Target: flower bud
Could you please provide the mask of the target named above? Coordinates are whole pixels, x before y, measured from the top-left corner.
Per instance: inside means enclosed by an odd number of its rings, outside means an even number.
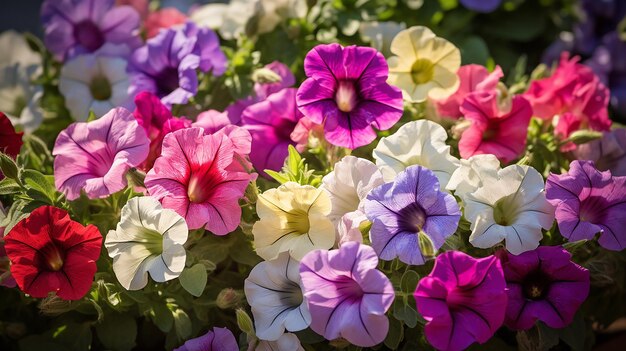
[[[241,303],[242,297],[241,293],[231,288],[226,288],[221,290],[216,299],[216,304],[218,308],[223,309],[227,309],[235,307]]]
[[[62,299],[55,294],[52,294],[47,297],[41,300],[38,307],[39,307],[41,313],[46,316],[57,316],[72,310],[76,307],[76,304],[71,301],[65,300]]]
[[[236,318],[238,326],[243,332],[249,335],[255,336],[255,332],[254,325],[250,316],[246,313],[244,309],[240,308],[236,310]]]
[[[281,82],[281,77],[275,72],[270,69],[266,68],[260,68],[255,70],[252,74],[252,80],[257,83],[264,84]]]

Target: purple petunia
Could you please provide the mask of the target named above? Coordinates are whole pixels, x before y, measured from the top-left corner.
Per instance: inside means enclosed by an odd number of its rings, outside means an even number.
[[[552,174],[548,177],[546,185],[546,197],[556,208],[555,215],[561,235],[572,241],[593,239],[599,233],[598,243],[606,249],[619,251],[626,248],[626,236],[623,229],[626,225],[626,177],[613,177],[610,171],[601,172],[597,169],[592,161],[577,161],[571,162],[569,172],[561,175]]]
[[[478,12],[485,13],[489,13],[495,11],[499,7],[503,0],[460,0],[461,4],[468,9]]]
[[[494,256],[478,259],[458,251],[449,251],[437,256],[433,270],[429,275],[421,279],[414,294],[418,310],[427,322],[424,331],[428,342],[438,350],[451,351],[464,350],[471,344],[475,342],[483,343],[489,340],[500,327],[504,320],[507,303],[506,284],[500,261]]]
[[[571,261],[571,254],[560,246],[541,246],[534,250],[525,252],[517,256],[509,253],[505,250],[498,251],[497,255],[501,261],[507,283],[508,306],[506,311],[505,324],[509,327],[516,330],[524,330],[532,328],[538,319],[551,328],[563,328],[571,323],[577,310],[587,297],[590,287],[590,276],[588,270]]]
[[[303,257],[300,267],[301,282],[305,299],[312,317],[311,329],[329,340],[333,340],[341,337],[358,346],[371,347],[385,340],[389,327],[389,321],[385,314],[390,307],[395,296],[393,287],[386,275],[377,269],[378,259],[372,247],[355,242],[347,242],[338,249],[330,251],[322,250],[315,250]]]
[[[225,72],[227,64],[226,56],[221,50],[219,40],[215,32],[207,28],[199,28],[191,22],[187,22],[183,27],[172,28],[162,31],[156,36],[152,38],[142,47],[136,50],[132,55],[129,67],[129,72],[131,79],[130,95],[145,91],[157,95],[165,105],[184,104],[197,93],[198,87],[197,69],[203,72],[210,72],[214,75],[219,76]]]
[[[42,4],[41,16],[45,31],[45,43],[47,47],[54,55],[56,59],[63,61],[80,54],[94,52],[109,43],[115,45],[107,49],[113,53],[128,54],[135,48],[141,45],[139,35],[140,17],[136,10],[129,6],[114,6],[114,0],[47,0]]]
[[[372,245],[381,259],[392,260],[397,256],[402,262],[413,265],[423,264],[428,257],[432,257],[444,243],[446,238],[452,235],[457,229],[461,214],[458,204],[452,195],[440,191],[440,185],[437,178],[431,170],[418,165],[414,165],[399,173],[394,182],[386,183],[373,189],[365,201],[365,214],[372,223],[370,234]]]
[[[239,350],[237,342],[232,332],[226,328],[215,327],[203,335],[193,339],[188,340],[181,346],[175,349],[174,351],[235,351]]]
[[[383,55],[372,48],[351,46],[345,48],[338,44],[317,45],[305,56],[304,67],[307,78],[297,91],[297,104],[302,113],[315,123],[324,125],[325,138],[332,144],[353,149],[370,143],[377,137],[373,127],[380,130],[388,130],[399,120],[403,112],[402,94],[399,89],[387,84],[388,66]]]

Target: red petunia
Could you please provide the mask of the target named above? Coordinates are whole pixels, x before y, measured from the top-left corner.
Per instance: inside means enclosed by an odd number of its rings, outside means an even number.
[[[38,208],[31,213],[29,217],[22,220],[5,236],[5,248],[8,256],[12,263],[11,272],[21,290],[30,295],[37,298],[42,298],[47,296],[49,292],[56,292],[59,297],[66,300],[77,300],[83,297],[90,289],[96,270],[96,261],[100,255],[102,237],[97,228],[92,225],[84,226],[70,218],[66,211],[52,206],[44,206]]]
[[[15,159],[19,153],[21,147],[23,143],[22,138],[23,132],[16,133],[15,129],[8,118],[4,113],[0,112],[0,151],[6,154]],[[0,171],[0,179],[3,179],[4,177]]]

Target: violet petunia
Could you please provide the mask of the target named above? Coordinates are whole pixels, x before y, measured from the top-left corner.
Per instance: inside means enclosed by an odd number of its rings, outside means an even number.
[[[490,339],[503,323],[507,304],[506,283],[500,261],[494,256],[477,259],[458,251],[449,251],[437,256],[433,270],[429,275],[421,279],[414,294],[418,310],[427,322],[424,332],[429,343],[437,349],[444,351],[456,351],[465,349],[474,342],[483,343]]]
[[[371,247],[355,242],[347,242],[335,251],[315,250],[303,257],[300,267],[301,282],[305,299],[312,317],[311,329],[329,340],[333,340],[341,337],[355,345],[363,347],[370,347],[381,343],[386,337],[389,327],[389,320],[385,314],[392,304],[395,294],[392,284],[383,272],[377,270],[378,258]]]
[[[386,83],[388,76],[388,66],[383,56],[373,48],[352,46],[344,47],[338,44],[322,44],[312,49],[305,58],[304,67],[307,78],[298,89],[297,104],[302,113],[315,123],[324,125],[325,138],[332,144],[353,149],[370,143],[377,137],[373,127],[380,130],[388,130],[401,118],[403,111],[402,91]]]
[[[571,162],[569,172],[560,175],[552,174],[548,177],[546,185],[546,197],[556,208],[556,218],[561,235],[571,241],[590,240],[600,233],[598,241],[600,245],[609,250],[622,251],[626,246],[626,236],[623,229],[626,225],[626,176],[614,177],[610,171],[599,171],[592,161],[577,161]]]
[[[78,198],[83,189],[89,198],[103,198],[123,189],[127,186],[126,173],[131,167],[136,167],[142,163],[148,155],[150,141],[144,131],[137,122],[131,112],[123,108],[115,108],[99,119],[91,122],[78,122],[71,125],[58,135],[53,151],[54,159],[54,174],[56,189],[66,194],[67,200],[73,200]]]
[[[576,312],[587,297],[590,289],[590,275],[588,270],[571,261],[571,254],[560,246],[541,246],[534,250],[525,252],[519,255],[513,255],[504,250],[497,251],[496,255],[500,258],[504,272],[507,285],[508,305],[506,310],[505,325],[516,330],[527,330],[534,326],[537,319],[543,322],[550,328],[564,328],[572,322]]]
[[[239,350],[236,338],[230,330],[226,328],[215,327],[203,335],[193,339],[188,340],[181,346],[173,350],[175,351],[235,351]]]
[[[227,60],[220,47],[219,39],[213,31],[207,28],[198,28],[191,22],[187,22],[183,27],[171,28],[161,31],[156,37],[149,39],[145,45],[135,51],[132,55],[129,67],[129,74],[131,78],[131,84],[130,91],[131,95],[143,91],[151,92],[161,98],[163,103],[167,105],[187,103],[197,92],[198,88],[197,69],[205,73],[210,72],[216,76],[222,75],[226,70]]]
[[[626,176],[626,128],[618,128],[603,133],[602,139],[592,141],[586,144],[578,145],[576,150],[573,151],[573,156],[579,160],[589,160],[593,161],[599,170],[610,170],[613,176]]]
[[[107,48],[107,52],[123,55],[128,55],[132,50],[141,45],[139,34],[140,18],[136,10],[129,6],[114,6],[114,0],[48,0],[43,3],[41,10],[41,16],[45,32],[44,40],[47,48],[52,52],[56,59],[63,61],[80,54],[93,53],[107,44],[112,44]]]
[[[434,256],[436,252],[444,243],[447,237],[451,236],[456,231],[461,216],[460,207],[453,196],[440,190],[440,186],[437,178],[431,170],[418,165],[409,167],[398,174],[394,182],[386,183],[373,189],[367,197],[364,207],[365,214],[372,223],[370,234],[372,245],[379,257],[384,260],[392,260],[397,256],[402,262],[413,265],[424,264],[428,258]]]
[[[242,115],[242,126],[249,131],[252,137],[252,149],[250,155],[250,160],[258,173],[265,175],[264,169],[278,171],[282,168],[284,161],[288,154],[288,148],[291,144],[301,151],[307,144],[299,144],[294,141],[291,136],[299,121],[303,116],[296,106],[296,88],[287,88],[269,96],[266,100],[255,104],[245,109]]]
[[[460,0],[461,4],[468,9],[471,10],[482,13],[489,13],[495,11],[501,4],[503,0]]]

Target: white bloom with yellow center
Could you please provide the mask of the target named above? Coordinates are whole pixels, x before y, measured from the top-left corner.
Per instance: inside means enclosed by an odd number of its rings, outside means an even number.
[[[185,266],[186,252],[183,246],[188,237],[188,228],[185,219],[172,210],[163,208],[159,201],[149,196],[131,198],[121,211],[121,219],[117,226],[116,230],[110,230],[105,239],[105,245],[111,258],[113,258],[113,269],[121,285],[128,290],[139,290],[146,286],[148,279],[148,273],[156,282],[164,282],[179,277]]]
[[[374,150],[373,155],[377,166],[381,169],[385,181],[389,182],[394,180],[397,174],[403,171],[408,167],[414,165],[420,165],[432,171],[437,177],[442,188],[446,186],[452,174],[459,167],[459,160],[450,154],[450,146],[446,144],[447,134],[446,130],[437,123],[427,120],[419,120],[407,123],[390,136],[382,138]]]
[[[542,176],[533,168],[528,166],[512,165],[498,171],[496,177],[484,182],[480,188],[465,197],[465,216],[471,223],[471,234],[469,240],[472,245],[479,248],[490,248],[504,240],[507,250],[513,254],[517,255],[537,248],[543,236],[542,229],[550,229],[554,221],[554,207],[546,200],[544,188],[545,184]]]
[[[435,35],[429,28],[421,26],[414,26],[402,31],[393,39],[390,49],[395,56],[388,58],[389,72],[388,83],[396,86],[402,89],[405,99],[414,102],[423,102],[429,97],[436,99],[443,99],[455,92],[459,85],[459,80],[457,73],[461,63],[461,57],[459,49],[448,41]]]
[[[307,253],[316,249],[329,249],[335,244],[335,230],[333,224],[328,217],[332,207],[330,198],[325,190],[308,185],[303,185],[293,182],[288,182],[275,189],[270,189],[259,195],[256,208],[260,220],[255,223],[252,230],[257,254],[265,260],[273,260],[282,252],[289,252],[292,257],[299,261]]]

